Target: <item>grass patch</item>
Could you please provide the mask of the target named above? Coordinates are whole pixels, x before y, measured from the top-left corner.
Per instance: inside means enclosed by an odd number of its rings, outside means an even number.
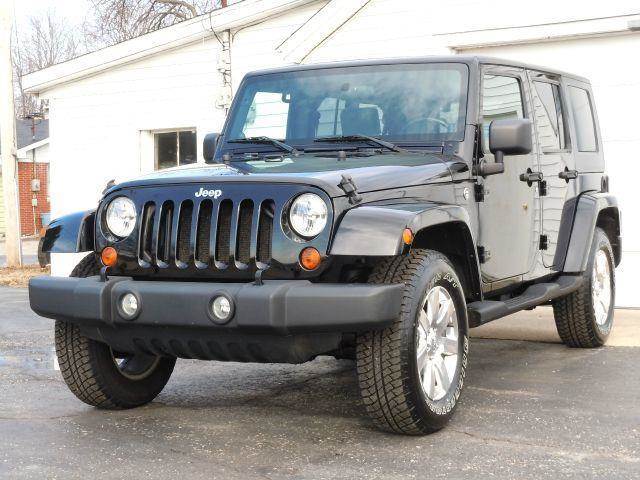
[[[35,276],[46,275],[50,275],[50,267],[41,268],[40,266],[22,266],[24,267],[10,268],[0,268],[0,286],[23,287],[27,287],[29,279]]]

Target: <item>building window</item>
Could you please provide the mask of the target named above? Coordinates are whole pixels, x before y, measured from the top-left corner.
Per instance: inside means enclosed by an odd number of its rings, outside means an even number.
[[[597,145],[594,120],[591,102],[589,93],[585,90],[581,88],[570,86],[569,90],[571,101],[571,106],[574,118],[576,130],[576,139],[579,152],[593,152],[597,151]]]
[[[196,163],[197,159],[197,136],[195,130],[180,130],[178,131],[171,131],[154,133],[155,155],[155,168],[158,170],[188,164]]]

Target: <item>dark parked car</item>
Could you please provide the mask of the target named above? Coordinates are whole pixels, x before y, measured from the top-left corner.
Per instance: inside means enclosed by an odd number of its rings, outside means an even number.
[[[571,347],[601,347],[612,329],[615,286],[614,270],[621,260],[620,216],[616,200],[609,192],[595,107],[589,80],[573,75],[496,59],[459,56],[298,66],[249,74],[242,82],[221,135],[209,134],[202,145],[206,163],[158,172],[110,187],[96,209],[53,220],[43,242],[43,252],[90,252],[68,278],[34,278],[30,284],[30,305],[37,314],[55,319],[56,348],[62,374],[71,391],[87,404],[103,408],[131,408],[154,400],[168,381],[177,357],[246,362],[306,362],[321,354],[355,359],[364,406],[380,428],[407,434],[424,434],[444,427],[457,405],[469,360],[469,328],[539,305],[552,304],[560,338]]]

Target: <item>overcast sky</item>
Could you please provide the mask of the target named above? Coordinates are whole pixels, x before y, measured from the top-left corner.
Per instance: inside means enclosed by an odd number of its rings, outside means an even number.
[[[70,25],[81,25],[88,13],[89,5],[89,0],[0,0],[1,1],[13,1],[17,26],[19,28],[24,25],[29,16],[35,15],[36,16],[50,9],[54,11],[58,17],[65,18]]]

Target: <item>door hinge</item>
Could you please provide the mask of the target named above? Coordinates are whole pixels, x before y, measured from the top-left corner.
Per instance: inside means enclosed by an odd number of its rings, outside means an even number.
[[[483,264],[490,260],[491,256],[491,252],[483,246],[478,246],[477,249],[478,255],[478,259],[481,264]]]
[[[482,202],[485,200],[485,196],[489,193],[488,191],[483,184],[478,184],[478,183],[474,185],[474,189],[475,201],[478,202]]]
[[[540,196],[546,196],[547,194],[547,183],[545,180],[541,180],[538,184],[539,197]]]
[[[548,236],[544,234],[541,234],[539,238],[539,250],[547,250],[548,248]]]

